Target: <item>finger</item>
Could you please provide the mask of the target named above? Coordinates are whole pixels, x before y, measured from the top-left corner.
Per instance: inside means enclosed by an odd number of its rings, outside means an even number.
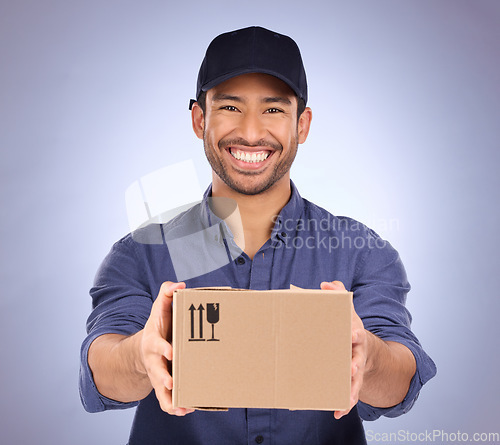
[[[363,371],[366,363],[366,358],[362,345],[353,345],[352,353],[351,368],[353,375],[358,372]]]
[[[159,295],[162,294],[168,297],[172,297],[174,290],[180,289],[184,289],[186,286],[184,282],[173,282],[167,281],[163,283],[162,284],[160,288]]]
[[[171,376],[168,369],[168,361],[171,361],[172,357],[172,347],[168,342],[160,338],[155,338],[149,342],[146,350],[144,353],[144,366],[153,387],[158,387],[160,384],[170,389],[172,389],[173,384]]]
[[[184,289],[186,286],[184,282],[180,282],[176,283],[167,281],[161,285],[157,298],[153,306],[154,308],[156,304],[157,311],[161,313],[167,312],[171,312],[171,307],[173,292],[178,289]]]
[[[195,411],[194,409],[181,408],[181,407],[174,408],[172,404],[172,400],[171,391],[160,387],[159,389],[155,388],[155,393],[159,403],[161,409],[171,415],[180,416],[184,416],[191,413]]]
[[[173,381],[172,377],[169,372],[167,367],[167,363],[166,359],[162,358],[155,357],[148,362],[149,366],[147,370],[149,379],[150,379],[152,386],[156,389],[161,388],[165,388],[169,390],[173,389]]]
[[[150,324],[155,327],[163,338],[166,338],[168,334],[170,326],[172,313],[172,298],[174,290],[185,288],[185,283],[181,282],[180,283],[164,282],[161,286],[157,297],[153,304],[150,317]]]
[[[364,344],[365,340],[364,336],[365,332],[364,328],[353,328],[352,333],[352,342],[353,346],[356,346]]]
[[[167,367],[167,363],[166,359],[156,356],[152,356],[147,362],[147,366],[146,371],[153,387],[164,386],[168,388],[168,389],[172,389],[172,378],[169,372]]]
[[[173,349],[172,345],[168,341],[163,338],[158,338],[157,341],[156,351],[155,352],[160,356],[170,361],[172,361],[173,357]]]
[[[152,372],[150,376],[150,378],[153,384],[153,387],[158,388],[165,388],[170,391],[173,389],[173,380],[168,371],[164,371],[158,372]]]
[[[195,411],[194,409],[180,408],[176,408],[174,414],[178,416],[183,416],[194,412]]]
[[[173,350],[172,345],[159,334],[155,332],[152,332],[144,339],[145,343],[143,355],[149,360],[160,359],[163,357],[172,362],[173,354]]]
[[[346,290],[344,284],[340,281],[334,281],[330,282],[323,282],[320,284],[320,288],[323,290]]]
[[[353,378],[357,373],[359,369],[359,367],[357,363],[353,362],[351,368],[351,378]]]
[[[351,384],[350,403],[350,408],[346,410],[338,410],[334,412],[334,416],[337,420],[348,414],[351,410],[357,403],[359,399],[359,392],[362,384],[363,378],[362,380],[362,375],[358,373],[358,369],[356,368],[353,373]]]
[[[337,288],[335,289],[342,290],[346,290],[346,289],[344,285],[341,281],[333,281],[332,284]]]
[[[362,320],[357,313],[355,309],[355,308],[353,303],[351,307],[352,328],[355,329],[360,329],[364,330],[364,325]]]
[[[341,418],[345,415],[346,415],[350,412],[350,408],[349,410],[339,410],[334,412],[334,415],[335,419],[339,420]]]
[[[156,397],[162,410],[170,414],[174,414],[174,410],[172,404],[172,400],[171,391],[165,387],[161,385],[154,387]]]
[[[168,390],[172,391],[173,389],[173,379],[171,375],[168,372],[164,373],[163,380],[163,384]]]
[[[351,397],[350,401],[351,405],[351,409],[358,402],[359,398],[359,394],[363,380],[362,376],[360,374],[356,374],[353,378],[352,380],[351,389]]]

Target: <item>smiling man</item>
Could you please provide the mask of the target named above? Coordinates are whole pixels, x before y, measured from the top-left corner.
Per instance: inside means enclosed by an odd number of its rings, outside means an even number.
[[[248,73],[233,77],[211,88],[193,107],[192,113],[193,127],[196,135],[204,141],[205,152],[213,171],[212,196],[233,199],[238,205],[242,219],[246,254],[251,258],[270,236],[273,219],[289,200],[291,191],[290,178],[290,169],[297,152],[298,144],[306,141],[312,116],[311,110],[307,107],[298,117],[298,99],[292,89],[285,83],[272,75],[259,73]]]
[[[206,192],[203,202],[160,227],[164,242],[160,244],[144,242],[154,225],[141,229],[141,235],[131,234],[116,243],[102,264],[91,292],[94,309],[88,320],[88,336],[83,343],[80,385],[83,404],[90,412],[138,406],[128,445],[181,444],[360,444],[366,443],[361,419],[373,420],[383,415],[396,416],[409,411],[423,384],[436,373],[435,365],[423,350],[410,328],[411,317],[405,306],[406,295],[410,288],[403,266],[396,251],[369,228],[349,218],[335,216],[301,197],[290,179],[290,170],[299,146],[307,140],[313,112],[307,107],[307,88],[305,72],[298,47],[289,37],[258,27],[252,27],[220,35],[209,45],[199,73],[196,100],[191,102],[193,130],[203,141],[205,152],[212,169],[212,184]],[[260,409],[231,409],[227,412],[206,412],[172,408],[172,380],[168,362],[172,360],[171,333],[171,306],[173,290],[186,287],[223,286],[261,290],[290,288],[291,283],[303,288],[350,289],[353,293],[351,409],[343,412],[299,411]],[[217,207],[217,198],[235,203],[241,219],[225,218]],[[221,265],[196,274],[192,266],[201,259]],[[193,243],[187,240],[193,233],[211,233]]]
[[[239,194],[254,195],[265,192],[279,181],[289,190],[289,182],[284,177],[288,175],[297,151],[298,143],[303,143],[307,136],[311,119],[311,109],[304,110],[297,123],[297,99],[291,89],[282,81],[270,75],[253,73],[236,76],[218,85],[209,90],[205,98],[205,113],[199,105],[195,103],[193,114],[193,126],[197,135],[204,140],[205,152],[215,174],[213,186],[221,187],[221,180],[230,189]]]

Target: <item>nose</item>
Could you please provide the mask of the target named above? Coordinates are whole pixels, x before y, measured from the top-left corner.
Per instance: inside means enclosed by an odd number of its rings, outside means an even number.
[[[239,136],[240,136],[251,144],[258,145],[258,142],[265,138],[267,134],[267,130],[258,113],[247,113],[242,114],[238,127]]]

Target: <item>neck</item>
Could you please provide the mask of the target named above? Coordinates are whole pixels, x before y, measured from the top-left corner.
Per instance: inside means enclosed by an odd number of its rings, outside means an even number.
[[[290,198],[291,190],[289,175],[286,175],[278,181],[270,188],[264,192],[256,195],[245,195],[237,192],[229,187],[214,173],[213,175],[212,192],[212,197],[219,197],[230,198],[236,202],[239,213],[235,212],[227,218],[224,219],[233,233],[237,244],[252,260],[255,254],[259,249],[270,237],[276,216],[286,204]]]

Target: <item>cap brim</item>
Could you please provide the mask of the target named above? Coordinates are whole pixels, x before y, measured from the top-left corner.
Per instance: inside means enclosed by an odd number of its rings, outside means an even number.
[[[287,84],[294,92],[297,97],[304,99],[300,94],[298,87],[292,82],[284,76],[271,70],[258,68],[247,68],[239,70],[235,70],[230,73],[225,74],[218,77],[214,79],[202,86],[201,90],[205,92],[225,81],[237,76],[245,74],[253,73],[257,73],[268,74],[273,76],[279,79]]]

